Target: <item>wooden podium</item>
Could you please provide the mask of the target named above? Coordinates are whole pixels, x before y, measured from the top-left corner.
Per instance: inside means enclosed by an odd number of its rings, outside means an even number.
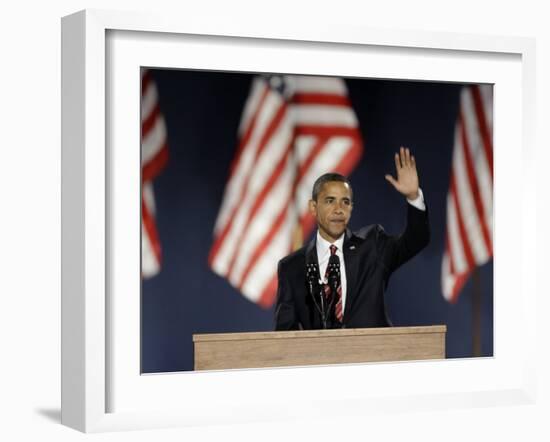
[[[445,343],[446,325],[433,326],[397,327],[271,332],[226,333],[222,334],[194,334],[194,370],[208,370],[294,366],[390,361],[437,359],[445,359]]]

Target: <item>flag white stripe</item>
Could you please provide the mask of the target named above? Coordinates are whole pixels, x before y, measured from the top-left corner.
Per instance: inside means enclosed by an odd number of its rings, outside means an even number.
[[[265,82],[260,79],[257,77],[253,79],[251,91],[249,97],[246,102],[242,117],[240,123],[238,132],[241,137],[248,129],[251,122],[252,118],[256,111],[260,103],[261,98],[264,94],[266,87]]]
[[[444,253],[442,267],[443,268],[442,275],[442,281],[443,293],[446,300],[450,301],[454,286],[456,282],[456,278],[451,272],[450,265],[450,261],[448,253]]]
[[[287,76],[286,79],[290,84],[294,92],[299,93],[320,93],[338,95],[344,96],[347,95],[347,89],[344,82],[339,78],[304,76],[295,77],[291,76]]]
[[[142,276],[145,278],[149,278],[153,276],[158,273],[160,269],[160,265],[156,258],[155,254],[151,245],[149,237],[143,225],[142,226]]]
[[[480,85],[479,88],[481,97],[482,97],[483,108],[485,116],[486,123],[492,137],[493,123],[493,105],[492,107],[493,99],[493,85]]]
[[[152,113],[158,102],[158,92],[155,85],[153,81],[149,81],[149,82],[142,96],[141,107],[141,121],[144,122],[150,115]]]
[[[154,125],[148,133],[142,135],[142,165],[145,165],[154,159],[156,155],[160,152],[166,140],[167,133],[164,120],[160,114],[156,119]]]
[[[154,193],[153,186],[151,182],[148,181],[143,184],[142,191],[142,195],[144,202],[147,207],[149,213],[154,216],[156,211],[156,207]]]
[[[356,127],[358,123],[355,114],[346,107],[339,107],[326,105],[310,104],[298,104],[293,106],[296,125],[312,125],[321,126],[325,125],[329,126]]]
[[[142,225],[142,273],[144,277],[150,277],[156,274],[160,270],[160,265],[154,252],[151,240],[143,224]],[[142,196],[147,209],[151,216],[154,216],[155,210],[155,204],[152,184],[149,182],[143,183],[142,192]]]

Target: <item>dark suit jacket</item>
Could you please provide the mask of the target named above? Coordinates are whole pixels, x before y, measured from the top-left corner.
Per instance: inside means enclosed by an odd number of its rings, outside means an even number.
[[[357,232],[346,231],[343,246],[347,286],[345,307],[342,328],[380,327],[392,325],[385,311],[384,292],[393,271],[415,255],[428,244],[430,235],[427,210],[422,211],[407,203],[407,225],[405,231],[397,237],[388,235],[380,225],[371,225],[363,228]],[[278,289],[275,316],[275,330],[317,329],[322,328],[320,316],[313,303],[306,280],[306,263],[318,263],[315,239],[306,246],[282,259],[278,266]]]

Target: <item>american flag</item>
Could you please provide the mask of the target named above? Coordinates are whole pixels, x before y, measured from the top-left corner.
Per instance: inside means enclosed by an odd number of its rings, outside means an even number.
[[[461,92],[459,114],[456,125],[450,184],[447,199],[447,219],[446,246],[442,263],[442,289],[445,299],[451,302],[456,302],[460,291],[472,271],[490,260],[493,254],[493,154],[492,131],[492,85],[473,85],[464,87]]]
[[[142,252],[141,269],[142,277],[149,278],[155,275],[160,271],[161,261],[161,247],[155,221],[155,199],[153,185],[153,180],[157,177],[164,167],[168,158],[167,139],[165,121],[159,109],[157,88],[149,70],[142,68],[141,75],[141,155],[142,177],[142,199],[141,203],[142,221]]]
[[[308,202],[313,184],[317,177],[329,171],[347,175],[354,169],[364,151],[356,117],[349,100],[345,83],[342,79],[306,76],[270,75],[255,77],[243,113],[239,130],[239,145],[231,165],[223,199],[214,230],[214,240],[209,256],[209,263],[214,272],[226,279],[249,300],[266,308],[273,304],[277,288],[277,261],[299,246],[314,228],[314,220],[308,212]]]

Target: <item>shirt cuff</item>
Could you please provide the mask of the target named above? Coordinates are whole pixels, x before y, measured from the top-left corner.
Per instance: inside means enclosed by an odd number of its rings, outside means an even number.
[[[407,198],[407,202],[416,208],[420,210],[425,211],[426,209],[422,191],[419,187],[418,192],[419,193],[418,197],[413,200]]]

